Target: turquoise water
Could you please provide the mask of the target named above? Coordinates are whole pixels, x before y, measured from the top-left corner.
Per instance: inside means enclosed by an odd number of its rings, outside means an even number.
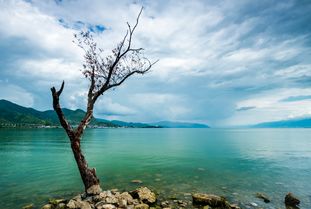
[[[162,194],[173,195],[183,199],[190,198],[186,193],[197,192],[209,192],[224,196],[233,202],[237,202],[247,209],[249,202],[254,202],[263,208],[284,208],[283,200],[286,192],[292,192],[301,199],[301,208],[311,209],[311,129],[88,129],[82,145],[90,165],[96,167],[103,189],[133,189],[138,186],[130,182],[134,179],[142,180],[143,184]],[[82,191],[83,187],[65,133],[60,129],[32,129],[24,130],[0,129],[0,208],[19,208],[28,203],[34,203],[38,208],[51,197],[69,197]],[[256,191],[265,193],[273,200],[268,205],[255,197]]]

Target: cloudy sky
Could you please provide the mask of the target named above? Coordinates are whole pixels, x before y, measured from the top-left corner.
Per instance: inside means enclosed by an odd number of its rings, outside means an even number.
[[[134,46],[145,48],[145,54],[152,60],[160,60],[146,76],[137,75],[129,79],[125,84],[103,96],[96,105],[95,117],[132,121],[151,122],[164,120],[202,122],[216,127],[249,124],[299,117],[311,117],[311,0],[263,0],[259,1],[247,0],[234,1],[230,0],[175,1],[159,0],[127,1],[105,0],[92,1],[72,0],[30,0],[26,1],[0,0],[0,98],[9,100],[25,106],[43,110],[52,109],[50,87],[54,85],[59,86],[64,79],[66,84],[61,100],[63,107],[85,109],[88,84],[80,72],[84,53],[72,42],[74,33],[87,29],[93,32],[100,46],[108,52],[121,40],[127,29],[126,22],[134,23],[141,6],[145,6],[134,40]]]

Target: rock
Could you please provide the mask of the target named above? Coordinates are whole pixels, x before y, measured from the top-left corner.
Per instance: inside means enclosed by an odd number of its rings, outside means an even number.
[[[144,203],[140,204],[139,204],[135,206],[134,205],[134,209],[149,209],[149,205],[148,205]]]
[[[96,203],[96,209],[114,209],[117,207],[115,205],[111,204],[103,204],[97,205]]]
[[[118,199],[114,196],[110,196],[112,197],[107,197],[105,200],[105,202],[110,204],[114,204],[118,202]]]
[[[137,179],[133,180],[132,179],[131,183],[140,184],[142,184],[144,182],[140,180],[135,180]]]
[[[52,209],[53,207],[53,205],[51,204],[47,204],[41,207],[43,208],[40,209]]]
[[[101,185],[95,185],[91,186],[91,187],[87,189],[86,193],[88,194],[86,195],[96,195],[100,194],[102,190],[100,186]]]
[[[71,199],[67,204],[66,206],[70,209],[78,209],[76,208],[83,209],[92,209],[91,205],[89,205],[91,204],[85,201],[77,200],[75,200]]]
[[[270,201],[269,197],[266,195],[262,193],[256,193],[256,197],[263,200],[265,203],[269,203]]]
[[[213,208],[217,208],[217,207],[225,209],[230,209],[230,205],[229,204],[225,199],[225,198],[215,195],[211,194],[196,193],[192,195],[193,200],[193,204],[196,205],[201,205],[205,206],[208,205],[212,207]]]
[[[198,168],[199,171],[205,171],[205,169],[203,168]]]
[[[252,202],[248,204],[251,206],[256,207],[259,205],[256,203]]]
[[[180,200],[177,201],[177,202],[179,206],[184,207],[188,206],[187,205],[187,202]]]
[[[59,203],[56,208],[57,209],[66,209],[66,204],[64,203]]]
[[[23,206],[22,209],[31,209],[35,206],[33,204],[30,204]]]
[[[163,203],[162,201],[160,205],[164,208],[168,207],[169,205],[169,201],[163,201]]]
[[[75,209],[76,207],[76,200],[71,199],[67,204],[66,206],[70,209]]]
[[[207,205],[202,208],[204,209],[213,209],[208,205]]]
[[[296,207],[300,204],[300,200],[291,193],[288,193],[285,197],[285,205],[288,206]]]
[[[50,199],[49,202],[50,204],[57,205],[61,203],[65,203],[67,201],[64,199]]]
[[[133,204],[133,198],[128,192],[124,192],[120,194],[117,196],[117,197],[119,205],[119,206],[123,205],[126,206],[128,204]],[[124,203],[123,201],[125,201],[125,205]]]
[[[242,209],[236,204],[230,204],[231,209]]]
[[[145,187],[141,187],[131,192],[131,195],[135,198],[137,197],[138,198],[143,202],[148,204],[152,204],[156,202],[156,197],[155,193],[152,192],[149,188]]]

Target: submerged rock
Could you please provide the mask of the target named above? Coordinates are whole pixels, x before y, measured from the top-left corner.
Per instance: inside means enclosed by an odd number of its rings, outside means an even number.
[[[35,206],[33,204],[30,204],[23,206],[22,209],[31,209]]]
[[[207,205],[212,207],[213,208],[218,208],[229,209],[231,208],[229,203],[225,200],[225,198],[215,195],[212,194],[196,193],[192,195],[193,200],[193,204],[196,205],[200,205],[205,206]]]
[[[51,199],[50,198],[49,203],[53,205],[57,205],[61,203],[65,203],[67,201],[64,199]]]
[[[132,180],[131,183],[140,184],[144,183],[143,182],[143,181],[136,179],[134,180]]]
[[[256,197],[263,200],[265,203],[269,203],[270,201],[269,197],[266,195],[262,193],[256,193]]]
[[[300,204],[300,200],[291,193],[288,193],[285,197],[285,205],[288,206],[296,207]]]

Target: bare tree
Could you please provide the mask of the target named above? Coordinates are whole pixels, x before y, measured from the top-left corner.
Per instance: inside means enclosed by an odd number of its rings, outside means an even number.
[[[127,22],[128,29],[122,41],[112,50],[112,54],[102,58],[103,50],[97,46],[90,32],[82,32],[75,36],[77,45],[85,51],[83,69],[83,73],[90,82],[87,98],[87,109],[83,118],[77,128],[73,128],[66,119],[59,102],[59,98],[64,88],[64,80],[58,92],[53,86],[51,89],[53,100],[53,107],[57,114],[60,122],[62,126],[65,130],[70,140],[73,153],[86,191],[91,188],[100,188],[99,181],[94,168],[89,168],[86,160],[81,150],[81,140],[84,130],[90,122],[93,116],[94,105],[99,97],[105,93],[109,89],[114,88],[122,84],[126,79],[135,74],[146,74],[156,62],[150,62],[148,58],[144,57],[142,53],[143,48],[132,48],[132,40],[134,32],[138,24],[143,8],[142,8],[137,17],[135,25],[133,27]]]

